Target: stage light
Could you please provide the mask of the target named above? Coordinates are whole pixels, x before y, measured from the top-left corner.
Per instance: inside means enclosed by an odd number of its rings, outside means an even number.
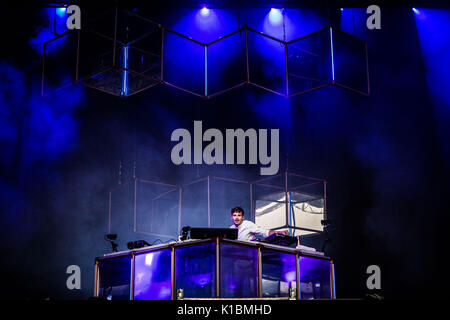
[[[341,13],[344,9],[345,8],[340,8]]]
[[[412,11],[416,14],[420,14],[420,11],[415,8],[412,8]]]
[[[181,233],[179,237],[180,242],[181,241],[189,239],[190,226],[184,226],[181,231]]]
[[[62,8],[58,8],[57,7],[56,12],[59,17],[63,17],[64,16],[66,12],[66,8],[64,7],[60,7]]]
[[[210,12],[210,11],[206,6],[203,6],[202,10],[201,8],[201,15],[205,17],[209,16]]]
[[[269,16],[269,20],[272,25],[278,25],[282,20],[283,19],[282,12],[283,9],[279,10],[281,9],[272,8],[270,11]]]
[[[118,244],[113,241],[117,239],[117,234],[109,234],[105,235],[104,239],[111,243],[111,247],[112,245],[112,250],[113,252],[117,252],[118,250]]]

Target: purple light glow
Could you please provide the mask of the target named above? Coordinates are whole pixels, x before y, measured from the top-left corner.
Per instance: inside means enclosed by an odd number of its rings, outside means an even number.
[[[136,300],[169,300],[171,297],[171,277],[170,273],[171,253],[168,249],[161,250],[143,254],[136,255],[135,260],[135,282],[134,295]]]
[[[205,273],[207,274],[202,274],[194,276],[191,277],[191,280],[197,285],[201,287],[205,287],[207,285],[211,283],[212,279],[212,274],[210,273]]]
[[[295,271],[290,271],[286,273],[284,277],[286,281],[287,282],[289,283],[297,281],[296,280],[296,271],[294,270]]]
[[[145,265],[150,266],[151,266],[153,258],[153,253],[148,253],[150,254],[145,255]]]

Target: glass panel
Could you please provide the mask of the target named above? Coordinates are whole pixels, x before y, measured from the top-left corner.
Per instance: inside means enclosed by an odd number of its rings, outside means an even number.
[[[366,54],[365,43],[364,41],[353,37],[333,28],[333,46],[334,52],[333,52],[335,72],[335,78],[336,82],[357,90],[368,93]]]
[[[176,249],[175,254],[176,289],[183,289],[185,297],[205,298],[206,297],[215,297],[215,293],[216,289],[215,285],[216,281],[216,243],[209,243],[207,244],[199,244],[199,245]]]
[[[285,226],[287,225],[286,214],[286,207],[285,192],[275,192],[268,195],[261,199],[257,199],[255,202],[255,223],[260,226],[267,229],[273,229]]]
[[[285,51],[285,45],[282,43],[255,32],[248,31],[248,46],[250,81],[251,82],[282,94],[286,94],[286,88]]]
[[[313,230],[323,231],[323,227],[321,222],[324,218],[324,203],[323,199],[312,199],[308,201],[297,202],[293,198],[298,195],[302,195],[301,193],[290,193],[291,197],[290,225],[297,227],[305,228]],[[302,235],[315,234],[311,231],[301,230],[294,230],[293,236]]]
[[[150,182],[144,181],[140,181],[137,187],[136,214],[136,230],[176,238],[179,232],[178,227],[179,201],[179,189]]]
[[[229,298],[234,297],[257,297],[258,287],[258,256],[257,249],[243,246],[221,243],[220,250],[220,291],[221,297]]]
[[[296,256],[292,254],[288,254],[265,249],[262,252],[262,293],[263,297],[289,297],[289,287],[296,288]]]
[[[173,33],[166,30],[164,34],[164,80],[178,87],[195,93],[201,95],[205,95],[205,48],[204,46]]]
[[[64,36],[47,43],[45,55],[44,74],[44,93],[46,94],[50,93],[54,90],[59,89],[72,83],[75,82],[76,76],[76,71],[77,55],[76,57],[78,38],[77,33],[69,33]],[[42,44],[40,48],[42,51]]]
[[[183,186],[182,197],[182,207],[181,226],[202,227],[209,227],[208,222],[210,221],[208,215],[208,204],[207,183],[206,179],[201,181]]]
[[[223,39],[208,46],[207,51],[207,77],[208,85],[207,89],[208,95],[216,93],[223,90],[228,89],[247,80],[246,69],[245,40],[245,31],[242,31],[233,35]]]
[[[286,198],[286,184],[285,175],[280,175],[277,177],[254,183],[252,191],[255,202],[255,223],[267,229],[288,230],[291,236],[302,236],[310,234],[315,234],[324,230],[321,222],[324,218],[325,212],[324,205],[325,201],[324,188],[324,182],[315,178],[311,178],[289,173],[288,178],[288,189]],[[308,230],[301,230],[297,228],[310,229]]]
[[[220,228],[232,226],[232,223],[230,210],[238,204],[244,209],[244,214],[246,219],[250,220],[252,219],[250,209],[250,194],[249,185],[246,183],[242,183],[211,178],[210,187],[210,199],[211,221],[211,226]]]
[[[99,261],[99,276],[100,280],[99,287],[99,296],[111,300],[130,300],[131,262],[131,256]]]
[[[156,251],[135,256],[135,288],[134,295],[135,300],[171,300],[171,249],[163,249],[165,250]]]
[[[294,94],[313,89],[328,83],[331,83],[332,77],[331,52],[330,32],[328,28],[323,31],[292,43],[288,45],[288,61],[289,83],[289,94]]]
[[[88,80],[88,78],[105,71],[109,70],[113,65],[114,43],[113,39],[102,36],[95,33],[82,31],[80,35],[79,70],[79,74],[83,79]],[[96,43],[93,47],[92,43]]]
[[[331,299],[330,272],[330,262],[331,261],[309,257],[299,256],[300,282],[300,299]]]

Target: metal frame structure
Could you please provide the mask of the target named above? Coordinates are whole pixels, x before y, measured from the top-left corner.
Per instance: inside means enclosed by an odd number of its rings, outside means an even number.
[[[293,191],[314,185],[322,185],[323,190],[324,212],[324,220],[327,220],[327,204],[326,199],[327,195],[326,184],[327,180],[309,177],[285,171],[286,172],[254,181],[247,181],[208,175],[183,185],[176,185],[136,178],[110,190],[108,194],[108,233],[111,233],[112,203],[112,197],[113,193],[132,183],[134,188],[133,211],[133,232],[147,235],[160,237],[173,238],[175,235],[161,234],[156,233],[151,230],[143,230],[139,228],[137,223],[138,193],[138,184],[142,183],[166,187],[170,189],[152,198],[152,212],[149,214],[154,214],[154,202],[166,195],[173,192],[178,192],[178,217],[177,221],[178,227],[177,231],[181,230],[181,219],[183,212],[183,189],[198,183],[206,182],[207,204],[207,226],[211,228],[211,181],[215,180],[243,184],[247,184],[249,189],[250,211],[250,220],[255,221],[256,214],[255,207],[255,203],[256,199],[254,193],[256,187],[260,186],[274,189],[280,192],[284,192],[286,200],[281,203],[285,203],[286,213],[286,224],[272,229],[276,230],[288,228],[288,229],[302,230],[320,233],[324,231],[310,229],[296,226],[289,223],[289,218],[291,215],[291,209],[292,203],[289,195]],[[306,180],[311,180],[312,183],[290,186],[288,181],[289,177],[294,177]],[[266,183],[272,179],[280,178],[284,176],[284,185],[280,186]]]
[[[258,266],[258,274],[257,295],[254,299],[292,300],[292,297],[284,297],[262,298],[262,250],[266,249],[277,252],[295,255],[296,263],[296,300],[301,299],[300,290],[300,268],[299,257],[309,257],[317,259],[329,261],[330,265],[330,293],[331,299],[336,299],[336,293],[334,267],[334,263],[332,259],[328,257],[307,252],[297,249],[262,243],[257,242],[253,243],[236,240],[230,240],[219,238],[212,238],[204,240],[192,240],[175,242],[148,247],[108,254],[95,258],[95,271],[94,294],[95,298],[99,296],[101,274],[99,268],[99,264],[103,261],[117,258],[130,257],[131,264],[130,293],[130,300],[134,300],[135,262],[135,256],[166,249],[171,249],[171,300],[177,300],[177,291],[181,288],[176,288],[175,269],[175,265],[176,249],[203,244],[216,243],[216,297],[210,298],[201,298],[189,297],[183,298],[183,300],[216,299],[223,299],[220,295],[220,244],[222,243],[251,248],[255,248],[258,252],[258,256],[257,260]]]
[[[289,98],[328,86],[335,85],[366,96],[370,96],[369,69],[367,47],[367,42],[347,33],[335,28],[330,25],[312,33],[290,41],[286,41],[278,39],[251,28],[245,25],[237,30],[208,43],[200,42],[160,24],[145,18],[131,11],[120,9],[120,10],[141,20],[153,25],[161,30],[161,50],[160,59],[161,69],[159,77],[152,77],[123,66],[116,65],[116,50],[117,44],[126,46],[135,42],[123,43],[117,39],[117,17],[119,9],[116,6],[115,11],[114,39],[94,31],[78,31],[76,74],[74,83],[80,82],[89,87],[120,97],[127,97],[138,93],[160,84],[165,85],[204,99],[210,99],[244,86],[250,85],[284,97]],[[332,31],[334,30],[346,35],[356,40],[364,42],[365,49],[365,53],[367,85],[367,92],[355,89],[336,81],[334,76],[321,85],[298,92],[290,92],[289,87],[289,77],[290,75],[306,79],[308,78],[290,73],[288,62],[288,47],[299,41],[330,30],[331,44],[331,55],[333,55],[333,48]],[[204,93],[200,94],[176,85],[164,76],[165,66],[165,33],[171,33],[191,42],[204,47],[204,75]],[[208,47],[233,35],[239,32],[245,32],[245,56],[246,80],[238,83],[222,90],[211,94],[208,93],[208,80],[207,76],[208,58]],[[277,42],[284,47],[284,56],[285,88],[280,92],[258,84],[256,80],[251,79],[249,64],[249,45],[248,36],[249,32]],[[110,67],[97,73],[91,74],[83,78],[79,77],[80,43],[80,38],[84,32],[90,32],[109,40],[113,41],[113,60]],[[96,75],[113,70],[114,69],[129,72],[154,82],[153,84],[145,86],[131,94],[123,95],[108,91],[89,84],[87,81]],[[46,47],[49,43],[66,35],[71,31],[67,31],[48,41],[43,44],[42,81],[42,87],[41,92],[44,97],[44,91],[46,74],[45,70],[46,56]],[[140,39],[144,38],[147,35],[143,35]],[[334,75],[334,65],[332,71]],[[308,80],[318,80],[312,78]]]
[[[181,227],[181,216],[182,194],[182,189],[180,186],[174,185],[153,181],[136,178],[132,180],[118,187],[114,188],[109,191],[108,218],[108,233],[111,233],[111,228],[112,194],[117,191],[121,189],[125,186],[134,183],[133,221],[133,232],[142,234],[165,237],[169,238],[173,238],[173,235],[158,234],[144,230],[140,230],[137,225],[137,211],[138,201],[137,196],[138,184],[141,183],[167,187],[171,189],[162,193],[151,199],[152,203],[152,215],[153,213],[154,205],[154,201],[155,201],[170,193],[174,192],[178,192],[179,196],[178,197],[178,231]]]
[[[186,184],[181,187],[185,188],[191,185],[201,182],[206,181],[207,183],[206,189],[207,195],[207,211],[208,223],[208,227],[211,227],[211,196],[210,198],[211,192],[211,181],[214,180],[218,180],[237,183],[245,184],[249,184],[250,199],[250,203],[252,203],[251,192],[251,186],[249,182],[247,181],[240,180],[236,179],[226,178],[208,175],[208,176],[196,180]]]
[[[323,189],[324,213],[324,217],[323,221],[327,219],[327,206],[326,197],[327,193],[326,186],[326,180],[322,179],[314,178],[292,173],[287,171],[267,178],[265,178],[251,182],[251,189],[253,193],[254,186],[261,186],[276,189],[280,192],[285,192],[285,201],[280,202],[285,203],[286,219],[286,224],[284,225],[273,228],[275,230],[283,229],[285,228],[298,230],[302,230],[320,233],[324,231],[293,226],[289,222],[289,218],[291,214],[292,201],[291,200],[290,193],[295,190],[303,187],[321,184]],[[314,181],[308,184],[303,184],[293,187],[289,186],[288,178],[291,176],[304,179]],[[284,187],[262,183],[272,179],[276,179],[278,177],[284,177]],[[253,203],[252,202],[252,215],[255,220],[256,214]],[[250,199],[258,200],[252,194]]]

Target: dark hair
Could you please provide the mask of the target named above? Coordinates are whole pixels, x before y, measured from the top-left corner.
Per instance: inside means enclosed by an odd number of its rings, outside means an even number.
[[[236,213],[234,212],[241,213],[242,213],[243,217],[244,215],[244,210],[240,207],[235,207],[231,209],[231,214]]]

